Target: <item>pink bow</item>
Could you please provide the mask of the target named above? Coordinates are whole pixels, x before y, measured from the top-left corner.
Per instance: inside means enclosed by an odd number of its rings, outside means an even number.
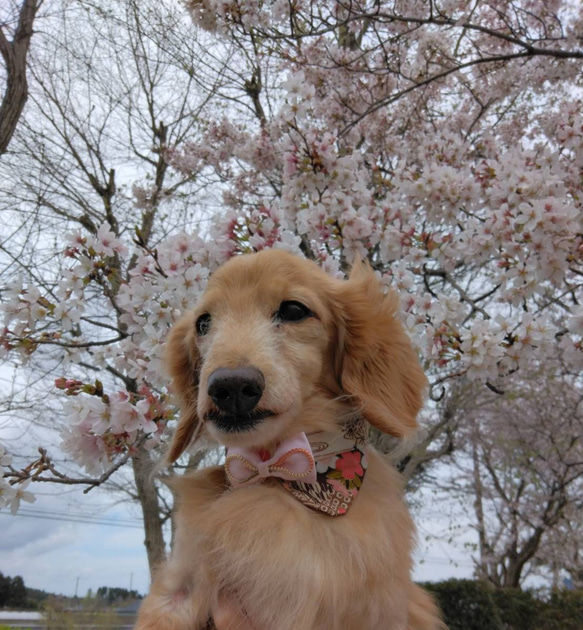
[[[259,451],[249,448],[243,448],[233,447],[228,450],[225,463],[225,469],[227,476],[233,487],[239,487],[256,483],[270,476],[292,481],[300,481],[312,484],[316,482],[316,474],[315,463],[310,444],[304,432],[302,432],[282,442],[271,457],[264,462]]]

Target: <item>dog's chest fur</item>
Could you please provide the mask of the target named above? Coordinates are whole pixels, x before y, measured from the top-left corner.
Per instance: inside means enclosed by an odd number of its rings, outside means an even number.
[[[171,562],[181,562],[183,558],[196,565],[192,567],[193,589],[207,589],[210,602],[219,592],[237,597],[258,628],[298,628],[350,630],[354,628],[405,628],[407,592],[409,587],[411,541],[408,534],[412,529],[411,520],[400,496],[401,492],[398,476],[375,452],[370,451],[370,472],[354,506],[346,516],[332,518],[310,511],[281,488],[277,481],[235,490],[226,488],[223,471],[219,468],[208,469],[178,482],[179,510],[177,516],[176,548],[180,553]],[[395,624],[388,626],[386,616],[389,612]]]

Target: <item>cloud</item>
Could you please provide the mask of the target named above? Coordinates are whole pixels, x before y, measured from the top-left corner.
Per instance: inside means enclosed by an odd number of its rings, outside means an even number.
[[[78,595],[84,596],[90,587],[94,592],[100,586],[129,588],[131,583],[134,588],[145,594],[149,586],[149,574],[143,540],[143,533],[139,530],[126,530],[121,534],[110,527],[93,525],[63,524],[50,534],[33,540],[18,548],[2,554],[2,571],[9,576],[21,575],[28,586],[66,595],[74,595],[78,577],[79,579]]]
[[[0,536],[0,551],[10,551],[36,544],[40,545],[49,538],[53,537],[55,546],[59,544],[57,539],[53,536],[63,529],[62,523],[56,523],[29,518],[24,518],[19,516],[13,517],[7,509],[3,509],[0,513],[0,525],[2,532],[2,536]],[[66,545],[69,539],[68,536],[62,536],[62,544]]]

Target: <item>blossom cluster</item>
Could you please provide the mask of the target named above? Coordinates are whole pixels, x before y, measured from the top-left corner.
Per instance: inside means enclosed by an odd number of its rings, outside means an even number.
[[[377,23],[364,6],[320,3],[317,14],[310,12],[311,3],[262,6],[261,19],[248,26],[256,5],[247,5],[243,16],[232,3],[188,2],[194,22],[223,36],[233,30],[263,36],[285,79],[281,84],[280,105],[256,132],[228,121],[210,130],[208,136],[174,154],[176,167],[188,172],[194,157],[208,156],[204,164],[230,185],[223,197],[239,216],[249,216],[250,208],[267,207],[283,228],[302,238],[302,251],[321,261],[349,261],[358,256],[368,259],[386,284],[399,289],[405,321],[430,371],[440,378],[465,374],[472,378],[493,381],[545,354],[558,343],[575,369],[583,366],[583,349],[576,296],[581,286],[583,243],[581,235],[581,159],[583,140],[579,102],[573,100],[574,61],[555,62],[551,71],[542,57],[519,67],[511,58],[517,46],[504,35],[506,26],[487,7],[471,13],[473,28],[461,30],[469,16],[463,2],[442,3],[440,19],[451,19],[451,29],[407,27],[432,18],[427,7],[385,3]],[[515,31],[539,46],[559,47],[557,38],[546,40],[544,34],[555,30],[564,4],[558,1],[553,14],[543,2],[533,2]],[[479,49],[510,57],[502,72],[494,72],[479,58],[470,76],[454,66],[473,63]],[[574,24],[583,22],[583,10],[570,15],[560,46],[573,46]],[[445,70],[448,74],[422,91],[415,84]],[[260,165],[252,158],[262,147],[270,159]],[[294,27],[301,22],[302,50],[297,50]],[[329,25],[335,23],[344,38],[333,36]],[[468,97],[466,82],[472,80],[473,98]],[[543,81],[554,85],[554,90],[540,90]],[[367,37],[373,22],[375,37]],[[275,181],[278,193],[269,192]]]
[[[16,486],[9,484],[4,477],[4,468],[8,468],[12,462],[12,458],[10,454],[6,452],[5,448],[0,443],[0,509],[9,506],[12,514],[16,514],[20,506],[20,502],[24,501],[28,503],[33,503],[36,499],[34,495],[27,489],[31,480],[26,480],[20,483]]]
[[[137,393],[120,390],[108,395],[104,393],[102,384],[99,380],[92,384],[73,379],[58,378],[55,382],[56,388],[64,391],[69,398],[64,404],[64,415],[70,420],[62,432],[62,449],[69,454],[91,474],[99,475],[114,461],[116,456],[127,451],[133,452],[143,435],[145,448],[150,449],[159,444],[165,430],[167,421],[173,417],[174,411],[166,402],[166,396],[156,394],[143,383]]]

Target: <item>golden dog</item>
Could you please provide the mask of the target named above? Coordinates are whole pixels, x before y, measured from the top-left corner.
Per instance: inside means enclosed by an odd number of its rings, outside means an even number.
[[[383,295],[373,271],[363,264],[356,265],[348,281],[333,279],[309,261],[275,250],[235,257],[214,273],[197,308],[183,317],[170,332],[167,357],[174,388],[181,401],[182,414],[168,456],[174,462],[201,432],[229,449],[248,448],[268,458],[281,443],[299,433],[336,435],[356,417],[395,437],[413,433],[426,382],[413,349],[396,316],[398,301],[396,294]],[[414,527],[402,497],[403,489],[397,472],[371,447],[363,446],[369,467],[349,511],[332,516],[307,507],[276,477],[262,478],[242,487],[231,487],[224,467],[207,468],[174,481],[178,499],[175,546],[170,561],[160,569],[141,608],[137,630],[201,630],[216,627],[275,630],[433,630],[444,627],[432,599],[411,580]]]

